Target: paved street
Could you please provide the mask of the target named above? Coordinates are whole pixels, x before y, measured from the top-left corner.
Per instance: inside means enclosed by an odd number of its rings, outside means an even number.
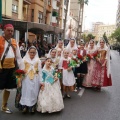
[[[28,114],[24,115],[15,108],[14,105],[15,92],[12,92],[11,95],[9,102],[9,106],[13,111],[15,113],[8,115],[4,113],[0,112],[0,120],[120,120],[120,79],[120,57],[117,51],[111,51],[112,58],[111,63],[111,69],[112,73],[113,85],[112,87],[104,88],[103,87],[102,92],[96,92],[92,90],[87,89],[83,90],[83,95],[80,93],[73,93],[71,99],[65,99],[64,101],[65,105],[65,109],[62,112],[50,114],[45,114],[37,113],[33,115]],[[0,105],[1,103],[1,94],[0,92]]]

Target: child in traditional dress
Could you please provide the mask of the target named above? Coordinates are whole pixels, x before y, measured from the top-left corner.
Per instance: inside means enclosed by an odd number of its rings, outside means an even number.
[[[52,60],[52,67],[55,69],[58,67],[59,59],[57,59],[57,50],[54,48],[50,50],[48,54],[47,58],[51,58]]]
[[[83,81],[84,77],[87,73],[88,72],[86,59],[85,58],[86,54],[87,54],[85,49],[84,48],[84,43],[82,40],[80,44],[80,49],[78,51],[78,56],[81,56],[82,57],[81,61],[83,62],[80,63],[80,67],[77,68],[77,88],[81,90],[82,88]]]
[[[47,112],[49,113],[61,111],[64,107],[62,95],[60,89],[60,85],[58,79],[57,74],[54,70],[52,66],[51,68],[52,62],[51,58],[47,58],[45,62],[45,64],[42,71],[42,75],[43,81],[41,82],[44,82],[45,86],[43,90],[40,90],[38,98],[37,106],[38,104],[37,111],[40,112],[44,113]]]
[[[42,81],[41,70],[42,72],[41,67],[41,62],[38,56],[38,54],[36,48],[33,46],[29,48],[24,58],[23,57],[24,64],[23,68],[26,72],[26,76],[25,77],[22,81],[22,85],[21,98],[19,104],[19,108],[21,108],[24,113],[28,111],[32,113],[34,113],[36,109],[36,107],[37,99],[40,87],[41,81]]]
[[[81,66],[79,65],[79,61],[77,56],[78,50],[79,49],[75,48],[72,50],[71,60],[70,61],[71,65],[73,68],[73,72],[76,80],[77,80],[77,67]],[[77,85],[77,81],[76,81],[75,88],[75,90],[73,91],[77,92],[76,85]]]
[[[70,62],[70,58],[68,57],[69,55],[69,50],[68,49],[64,49],[63,54],[61,57],[59,64],[59,69],[62,69],[63,75],[63,79],[62,77],[63,81],[63,98],[67,97],[70,98],[71,98],[70,93],[70,92],[74,90],[75,78],[73,73],[72,68],[73,67],[69,66]]]
[[[57,50],[57,58],[60,59],[61,57],[62,50],[59,48]]]

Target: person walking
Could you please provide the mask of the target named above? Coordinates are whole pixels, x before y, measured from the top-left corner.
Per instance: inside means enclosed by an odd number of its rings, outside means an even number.
[[[21,63],[22,59],[20,53],[19,47],[15,39],[12,38],[14,32],[14,28],[12,24],[6,24],[4,27],[4,35],[2,36],[0,36],[0,59],[1,63],[0,74],[0,90],[4,90],[3,93],[2,105],[1,110],[2,111],[6,113],[12,113],[12,111],[7,107],[7,103],[10,95],[10,90],[16,88],[16,78],[14,74],[15,69],[16,65],[16,60],[17,62],[19,67],[21,66],[22,62]]]

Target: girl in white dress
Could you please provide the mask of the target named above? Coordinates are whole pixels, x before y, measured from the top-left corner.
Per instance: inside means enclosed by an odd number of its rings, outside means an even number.
[[[43,90],[40,90],[38,98],[37,107],[38,105],[37,110],[38,112],[42,112],[43,113],[47,112],[49,113],[61,111],[64,107],[62,95],[60,90],[60,86],[58,78],[54,70],[51,66],[52,62],[51,58],[47,58],[45,62],[45,66],[43,67],[42,74],[43,81],[45,85],[45,86]]]
[[[75,38],[71,38],[69,41],[68,46],[67,44],[66,49],[70,50],[69,51],[69,56],[71,56],[73,49],[77,49],[77,44]]]
[[[67,49],[65,49],[64,48],[63,53],[60,60],[59,65],[59,69],[61,70],[62,68],[63,79],[62,77],[63,81],[62,80],[63,84],[63,89],[64,93],[63,94],[63,98],[67,97],[70,98],[71,98],[70,94],[71,93],[69,92],[74,90],[75,79],[72,69],[73,68],[69,66],[70,60],[69,56],[68,58],[69,54],[69,50]]]
[[[21,94],[22,94],[19,104],[20,102],[20,107],[22,108],[22,112],[27,112],[27,110],[32,113],[34,113],[36,108],[37,99],[40,87],[40,85],[42,80],[41,71],[42,73],[41,68],[41,62],[38,56],[38,54],[36,48],[33,46],[29,48],[24,58],[23,57],[24,64],[23,68],[26,72],[26,76],[25,77],[22,81],[22,89]]]
[[[52,60],[52,67],[55,69],[58,67],[59,59],[57,59],[57,50],[54,48],[50,50],[47,56],[47,58],[51,58]]]

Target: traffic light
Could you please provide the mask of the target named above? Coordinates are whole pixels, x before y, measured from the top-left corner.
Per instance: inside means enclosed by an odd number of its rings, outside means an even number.
[[[0,24],[2,21],[2,0],[0,0]]]

